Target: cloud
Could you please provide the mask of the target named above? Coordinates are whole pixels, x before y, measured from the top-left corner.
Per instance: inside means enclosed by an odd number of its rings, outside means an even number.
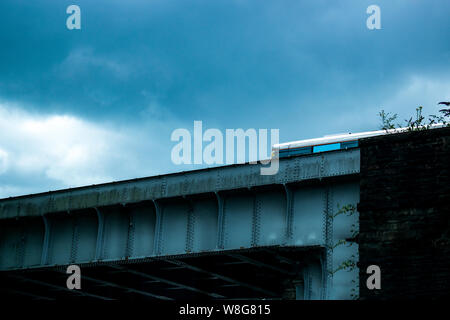
[[[358,101],[350,100],[344,110],[332,118],[335,126],[340,130],[349,132],[373,130],[379,129],[380,121],[378,114],[382,109],[393,114],[399,114],[395,124],[406,125],[405,120],[416,115],[415,109],[419,106],[423,106],[423,114],[427,120],[429,115],[439,115],[439,110],[443,107],[438,105],[438,101],[448,101],[450,98],[450,79],[431,74],[412,74],[402,80],[403,81],[394,85],[388,90],[380,90],[371,92],[367,100],[363,100],[364,103],[358,103]]]
[[[0,150],[0,174],[5,173],[8,168],[9,163],[8,160],[9,160],[8,157],[9,156],[7,152],[1,149]]]
[[[140,115],[143,119],[124,126],[124,124],[95,122],[68,114],[33,113],[25,110],[23,106],[0,102],[0,197],[10,196],[78,186],[199,168],[195,166],[176,166],[170,162],[170,153],[174,143],[170,141],[170,132],[176,128],[192,129],[192,122],[174,120],[175,115],[169,112],[155,97],[151,97],[152,101]],[[414,74],[388,92],[373,93],[371,98],[362,104],[352,99],[337,103],[349,103],[341,110],[337,109],[333,115],[318,117],[318,111],[311,111],[308,115],[300,111],[292,117],[297,117],[296,128],[290,128],[288,123],[280,128],[283,141],[297,140],[340,132],[357,132],[377,129],[379,124],[378,113],[381,109],[399,114],[399,123],[414,114],[414,108],[420,105],[424,105],[424,115],[436,114],[439,108],[436,103],[441,100],[450,100],[450,80],[436,76]],[[214,122],[206,121],[205,127],[211,128]],[[300,123],[303,131],[308,131],[308,135],[297,130]],[[322,126],[317,126],[318,119],[324,122]],[[324,105],[331,102],[324,100]]]
[[[353,132],[377,129],[379,109],[399,114],[400,120],[410,116],[416,106],[423,105],[425,114],[437,113],[436,101],[449,99],[449,59],[450,55],[448,1],[400,1],[378,0],[382,13],[382,30],[371,31],[366,28],[366,9],[372,2],[368,0],[332,2],[326,0],[270,2],[240,0],[198,1],[137,1],[127,2],[104,0],[94,1],[78,0],[82,11],[82,31],[68,31],[65,26],[65,2],[41,1],[38,5],[12,0],[2,0],[0,4],[0,12],[9,12],[0,21],[0,41],[3,45],[0,55],[0,195],[11,195],[188,169],[173,166],[170,161],[170,132],[177,128],[192,128],[193,120],[202,120],[208,128],[279,128],[281,141],[304,139],[340,132]]]
[[[438,102],[443,101],[449,101],[450,97],[450,79],[417,75],[412,75],[400,90],[394,95],[383,103],[383,108],[388,111],[394,112],[409,118],[413,113],[414,109],[419,106],[424,106],[424,115],[435,114],[443,107],[438,105]]]
[[[120,179],[138,177],[158,173],[166,167],[161,163],[162,158],[154,157],[155,154],[162,154],[159,148],[160,141],[152,141],[156,135],[155,131],[162,132],[156,123],[152,125],[140,123],[139,129],[127,128],[90,122],[74,116],[57,114],[33,114],[11,104],[0,103],[0,197],[15,195],[31,192],[46,191],[45,187],[60,188],[94,184]]]
[[[10,0],[0,1],[0,11],[12,13],[1,20],[0,42],[4,43],[0,61],[0,96],[9,100],[32,104],[44,112],[69,112],[85,118],[135,121],[146,112],[151,117],[155,105],[153,97],[168,111],[183,119],[217,121],[219,125],[246,127],[262,126],[263,116],[254,117],[256,113],[293,114],[299,106],[289,101],[302,101],[302,113],[318,110],[333,113],[338,102],[370,100],[373,92],[386,92],[400,83],[412,73],[439,72],[448,74],[449,48],[449,32],[447,14],[449,1],[378,1],[382,11],[382,30],[370,31],[366,26],[368,0],[331,2],[322,0],[309,2],[292,0],[280,2],[242,1],[134,1],[125,3],[118,1],[80,1],[83,23],[80,32],[66,30],[64,21],[66,4],[47,1],[35,6]],[[289,119],[278,116],[270,118],[280,126]],[[290,126],[297,126],[294,119]]]
[[[75,78],[78,76],[87,76],[95,70],[95,72],[103,72],[123,80],[127,79],[133,71],[131,65],[110,57],[95,54],[93,48],[89,47],[83,47],[81,48],[77,48],[68,55],[57,68],[63,78]]]

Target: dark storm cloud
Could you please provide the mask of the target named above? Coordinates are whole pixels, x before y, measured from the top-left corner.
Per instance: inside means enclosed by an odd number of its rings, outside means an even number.
[[[225,0],[207,1],[19,1],[5,0],[0,2],[0,102],[15,103],[25,110],[45,114],[71,114],[98,124],[111,123],[143,129],[158,123],[166,124],[165,132],[155,136],[149,133],[148,140],[159,142],[168,159],[172,145],[169,139],[171,131],[181,124],[191,127],[193,120],[203,120],[208,127],[227,128],[279,128],[282,140],[302,139],[335,132],[375,129],[377,113],[382,106],[401,113],[420,104],[433,104],[440,99],[449,99],[450,69],[450,3],[446,1],[326,1],[322,0],[250,1]],[[66,8],[71,4],[80,5],[82,17],[82,29],[69,31],[66,27]],[[372,4],[380,5],[382,30],[366,29],[366,8]],[[136,154],[137,158],[146,158],[141,154]]]

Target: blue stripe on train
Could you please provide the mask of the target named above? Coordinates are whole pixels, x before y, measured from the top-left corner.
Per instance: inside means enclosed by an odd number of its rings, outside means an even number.
[[[279,150],[279,156],[280,158],[292,156],[303,155],[314,153],[324,152],[342,149],[345,149],[358,147],[358,141],[346,141],[348,142],[335,143],[323,145],[315,146],[304,147],[300,148],[286,149]]]
[[[341,149],[341,143],[332,143],[334,144],[330,144],[315,146],[313,148],[313,153],[324,152],[328,151],[337,150]]]

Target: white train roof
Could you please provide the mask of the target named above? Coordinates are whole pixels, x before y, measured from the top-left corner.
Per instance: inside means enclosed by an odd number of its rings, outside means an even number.
[[[408,131],[409,130],[408,126],[403,128],[399,128],[386,130],[371,131],[356,133],[346,133],[342,134],[329,135],[319,138],[310,139],[295,141],[273,145],[273,149],[279,149],[279,150],[305,147],[314,146],[337,143],[356,140],[369,137],[389,134],[392,133],[399,133]],[[429,127],[432,129],[443,127],[443,124],[434,124]]]

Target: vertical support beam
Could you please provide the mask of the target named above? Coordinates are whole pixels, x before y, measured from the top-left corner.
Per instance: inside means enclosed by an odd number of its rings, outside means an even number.
[[[194,229],[195,227],[195,215],[192,202],[191,200],[187,200],[188,202],[188,212],[187,223],[186,242],[185,251],[187,252],[191,252],[193,251],[195,231]]]
[[[251,246],[257,246],[259,242],[260,230],[260,208],[261,204],[259,200],[256,192],[250,188],[249,189],[253,195],[253,206],[252,225]]]
[[[48,216],[47,215],[43,215],[44,229],[44,236],[42,253],[41,260],[41,265],[47,265],[48,263],[48,255],[50,242],[51,230],[51,222]]]
[[[16,266],[21,267],[25,266],[24,265],[26,250],[27,239],[27,235],[25,231],[25,228],[22,222],[21,222],[20,226],[20,230],[19,247],[16,251]]]
[[[304,296],[305,288],[304,282],[303,280],[301,281],[294,281],[295,289],[295,300],[305,300]]]
[[[333,276],[334,275],[329,272],[328,268],[330,268],[329,263],[328,257],[327,256],[327,252],[324,252],[320,257],[320,264],[322,272],[322,284],[321,299],[324,300],[328,300],[330,295],[331,288],[333,280]],[[331,268],[333,267],[331,263]]]
[[[330,185],[325,185],[324,196],[324,237],[326,249],[326,252],[324,256],[321,260],[322,267],[325,271],[323,282],[323,286],[324,288],[323,293],[323,297],[325,300],[328,296],[332,286],[333,278],[333,223],[334,217],[333,206],[332,191]]]
[[[224,197],[219,192],[215,192],[216,198],[217,198],[218,208],[218,226],[217,231],[218,229],[217,242],[217,249],[224,249],[224,235],[225,229],[224,231],[225,223],[225,214],[224,201]]]
[[[127,238],[126,247],[126,251],[125,256],[129,258],[133,256],[134,246],[134,237],[135,229],[133,212],[131,210],[127,210],[125,204],[123,204],[121,208],[121,213],[127,215],[128,221]]]
[[[284,189],[286,194],[286,213],[285,217],[286,221],[286,227],[285,240],[286,244],[288,244],[292,243],[293,235],[293,199],[292,190],[287,184],[283,184]]]
[[[311,300],[312,292],[312,279],[310,275],[310,267],[308,264],[303,270],[304,289],[304,294],[303,296],[304,300]]]
[[[318,261],[311,261],[305,266],[303,270],[304,288],[304,300],[322,300],[324,296],[324,289],[322,269],[321,262],[317,260]]]
[[[78,226],[78,220],[76,216],[73,216],[72,219],[72,240],[71,249],[70,260],[73,264],[75,262],[77,258],[78,248],[79,233]]]
[[[104,220],[104,216],[103,212],[99,209],[95,208],[97,214],[98,220],[98,228],[96,246],[96,260],[101,260],[103,257],[104,234],[105,223]]]
[[[161,205],[156,201],[158,200],[153,200],[153,201],[155,208],[156,219],[155,228],[154,246],[154,250],[153,251],[155,255],[160,255],[161,253],[162,239],[162,227],[163,211]]]

